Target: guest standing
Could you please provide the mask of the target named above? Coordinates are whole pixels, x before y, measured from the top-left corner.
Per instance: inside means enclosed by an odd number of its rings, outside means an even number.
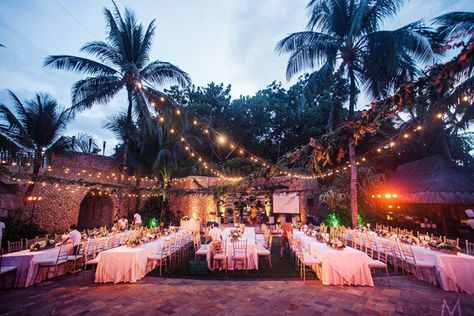
[[[68,243],[69,241],[72,243],[73,249],[73,255],[77,255],[79,250],[79,247],[81,239],[81,233],[77,230],[77,226],[74,224],[72,224],[69,229],[69,233],[67,238],[63,241],[63,244]]]
[[[134,228],[137,230],[139,230],[142,224],[142,222],[141,215],[137,213],[135,213],[134,216],[133,225],[134,223]]]
[[[292,237],[293,233],[293,227],[291,221],[292,221],[292,217],[290,216],[286,216],[285,221],[281,226],[282,233],[281,237],[280,252],[280,259],[283,259],[284,252],[289,243],[289,239]]]
[[[222,233],[220,229],[218,228],[216,224],[213,224],[213,228],[209,231],[208,237],[209,236],[211,241],[215,242],[219,242],[222,241]]]

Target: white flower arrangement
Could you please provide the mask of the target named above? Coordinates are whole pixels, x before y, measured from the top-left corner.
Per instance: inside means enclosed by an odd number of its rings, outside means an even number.
[[[48,239],[50,240],[42,241],[38,241],[33,243],[30,247],[30,251],[37,251],[55,247],[56,245],[56,241],[52,239]]]
[[[338,250],[344,249],[345,246],[343,241],[336,237],[334,237],[328,241],[328,245],[333,248],[336,249],[340,249]]]

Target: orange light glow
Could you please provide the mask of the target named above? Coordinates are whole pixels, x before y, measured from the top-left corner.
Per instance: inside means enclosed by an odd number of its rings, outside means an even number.
[[[389,199],[392,198],[392,195],[388,193],[389,194],[385,194],[385,198]]]
[[[377,198],[381,198],[382,197],[381,194],[377,194]]]

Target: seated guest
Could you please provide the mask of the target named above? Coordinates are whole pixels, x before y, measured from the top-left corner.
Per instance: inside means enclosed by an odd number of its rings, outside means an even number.
[[[124,230],[128,229],[129,224],[127,219],[125,215],[123,215],[121,219],[118,222],[118,223],[120,230],[124,231]]]
[[[77,226],[74,224],[72,224],[69,229],[69,233],[67,237],[63,242],[63,244],[68,242],[71,241],[73,248],[73,255],[77,255],[79,249],[79,245],[81,240],[81,233],[77,230]]]
[[[214,224],[212,229],[209,232],[208,236],[210,237],[211,241],[218,241],[216,242],[222,241],[222,234],[221,230],[217,227],[217,224]]]
[[[134,215],[133,225],[134,223],[134,228],[137,230],[139,230],[142,224],[142,220],[140,214],[136,213]]]

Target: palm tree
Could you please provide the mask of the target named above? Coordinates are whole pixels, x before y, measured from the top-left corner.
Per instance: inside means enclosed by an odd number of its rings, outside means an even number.
[[[0,129],[0,135],[11,140],[21,148],[26,151],[32,152],[33,156],[33,171],[30,184],[24,194],[25,202],[27,197],[33,192],[38,174],[43,161],[43,157],[48,154],[68,149],[70,146],[70,139],[61,135],[71,118],[68,114],[66,110],[63,110],[56,100],[49,95],[44,93],[40,93],[36,94],[35,98],[28,100],[23,103],[20,100],[12,91],[8,91],[13,103],[14,112],[4,104],[0,104],[0,118],[5,124]]]
[[[399,83],[413,79],[418,73],[416,62],[431,62],[433,58],[431,46],[425,35],[428,30],[418,21],[393,31],[379,30],[384,19],[395,16],[405,0],[311,0],[308,5],[310,16],[306,31],[291,34],[279,42],[276,47],[279,54],[290,53],[286,74],[288,79],[305,69],[313,69],[320,66],[311,76],[309,80],[315,84],[322,81],[337,68],[343,69],[349,81],[349,119],[353,118],[360,86],[364,86],[373,97],[385,97]],[[357,171],[356,164],[355,143],[351,140],[348,147],[351,170],[351,205],[352,223],[356,227],[358,218],[357,199]]]
[[[82,47],[81,51],[95,56],[97,61],[81,57],[65,55],[56,55],[47,57],[43,66],[84,73],[91,76],[75,82],[72,88],[72,101],[71,114],[87,109],[98,103],[107,103],[123,88],[127,90],[128,102],[126,129],[124,137],[124,146],[120,181],[126,168],[130,130],[133,108],[141,124],[147,124],[149,118],[148,103],[156,102],[156,90],[150,85],[157,84],[176,83],[183,87],[190,83],[190,76],[178,67],[170,63],[158,60],[149,63],[149,56],[155,29],[154,20],[149,24],[145,31],[143,25],[138,22],[133,12],[126,8],[124,18],[114,2],[114,12],[104,8],[104,12],[107,25],[107,36],[106,41],[95,41],[87,43]]]
[[[72,136],[71,139],[72,144],[71,145],[71,150],[80,152],[84,153],[88,153],[97,154],[101,151],[94,138],[89,133],[79,132],[76,136]]]

